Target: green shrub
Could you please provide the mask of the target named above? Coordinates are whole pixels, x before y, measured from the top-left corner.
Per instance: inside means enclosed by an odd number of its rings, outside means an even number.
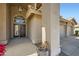
[[[79,34],[78,33],[79,31],[77,30],[76,29],[75,34],[77,37]]]

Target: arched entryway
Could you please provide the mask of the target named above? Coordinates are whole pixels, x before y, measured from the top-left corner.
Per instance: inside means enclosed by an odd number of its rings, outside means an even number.
[[[13,37],[25,37],[26,35],[26,23],[25,18],[21,16],[16,16],[18,17],[14,17],[13,26]]]

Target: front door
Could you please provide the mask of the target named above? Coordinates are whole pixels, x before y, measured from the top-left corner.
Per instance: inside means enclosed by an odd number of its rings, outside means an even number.
[[[19,25],[15,24],[13,28],[14,28],[14,37],[19,37]]]
[[[25,19],[21,16],[16,17],[14,19],[14,23],[13,21],[14,26],[13,28],[14,30],[13,29],[14,37],[25,37],[26,35],[25,36],[26,32],[26,26]]]
[[[25,32],[26,34],[25,29],[26,31],[25,26],[26,25],[19,24],[21,25],[15,24],[14,27],[14,37],[25,37]]]
[[[20,37],[25,37],[25,32],[26,34],[25,29],[26,31],[25,26],[26,25],[20,25],[20,30],[19,28],[20,32],[19,33]]]

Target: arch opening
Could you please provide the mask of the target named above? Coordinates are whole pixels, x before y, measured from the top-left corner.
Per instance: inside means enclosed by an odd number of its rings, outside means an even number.
[[[25,18],[21,16],[16,16],[18,17],[14,17],[13,26],[13,36],[16,37],[25,37],[26,35],[26,23]]]

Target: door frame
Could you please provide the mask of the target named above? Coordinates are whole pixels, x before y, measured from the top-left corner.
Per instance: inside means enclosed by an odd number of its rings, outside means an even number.
[[[15,30],[14,26],[17,25],[21,26],[19,25],[25,25],[25,38],[26,36],[26,19],[22,16],[15,16],[13,19],[13,29],[12,27],[13,31],[13,39],[15,36]],[[17,17],[19,17],[23,18],[24,22],[24,24],[18,24],[15,22]],[[19,36],[20,38],[20,35]]]

